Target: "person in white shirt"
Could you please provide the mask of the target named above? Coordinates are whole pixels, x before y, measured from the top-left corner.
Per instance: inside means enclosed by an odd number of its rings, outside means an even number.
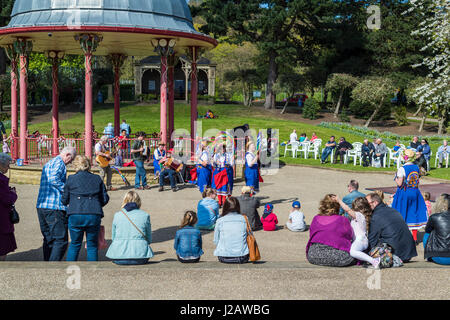
[[[292,143],[297,141],[298,139],[297,134],[295,128],[292,133],[290,135],[290,144],[292,144]]]
[[[353,210],[348,206],[337,196],[335,196],[335,200],[339,202],[344,211],[348,213],[351,218],[351,226],[353,230],[353,241],[350,250],[350,254],[353,258],[370,263],[373,269],[379,269],[380,258],[373,258],[364,252],[368,248],[369,244],[367,235],[369,229],[370,219],[372,214],[372,210],[368,201],[365,197],[359,197],[354,200],[352,204]]]
[[[287,221],[286,226],[290,231],[297,232],[303,232],[307,230],[307,227],[305,221],[305,217],[302,211],[300,211],[301,205],[299,201],[295,201],[292,203],[292,207],[288,222]]]

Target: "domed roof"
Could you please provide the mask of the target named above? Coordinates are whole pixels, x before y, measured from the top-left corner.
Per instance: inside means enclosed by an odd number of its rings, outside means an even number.
[[[211,49],[217,45],[216,40],[195,30],[189,8],[186,0],[16,0],[13,8],[9,25],[0,29],[0,45],[11,43],[16,37],[27,37],[33,41],[33,51],[60,50],[74,54],[79,53],[81,47],[72,39],[76,34],[85,33],[97,33],[103,35],[103,40],[95,54],[106,55],[110,53],[121,53],[129,55],[149,55],[149,47],[142,44],[146,42],[150,43],[151,39],[164,37],[176,39],[179,49],[195,46]]]
[[[132,27],[171,30],[175,30],[185,32],[196,32],[193,26],[191,14],[188,6],[186,0],[31,0],[16,0],[12,11],[11,18],[8,28],[23,27],[51,26],[96,25],[120,27]]]

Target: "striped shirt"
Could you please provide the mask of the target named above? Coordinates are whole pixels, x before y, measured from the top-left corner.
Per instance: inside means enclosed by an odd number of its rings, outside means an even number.
[[[61,200],[64,187],[66,180],[66,166],[61,157],[58,156],[46,163],[42,171],[40,186],[37,202],[37,208],[56,210],[66,211],[66,207],[62,204]]]

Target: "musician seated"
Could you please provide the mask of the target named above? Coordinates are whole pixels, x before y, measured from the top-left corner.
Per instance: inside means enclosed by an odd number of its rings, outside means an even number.
[[[160,192],[164,190],[164,179],[168,176],[169,178],[172,191],[174,192],[178,191],[178,187],[176,185],[176,181],[175,176],[177,171],[176,170],[181,166],[177,164],[176,164],[173,157],[172,158],[173,149],[171,149],[167,151],[166,156],[162,159],[160,161],[160,165],[161,163],[162,170],[159,177],[160,188],[159,189]]]

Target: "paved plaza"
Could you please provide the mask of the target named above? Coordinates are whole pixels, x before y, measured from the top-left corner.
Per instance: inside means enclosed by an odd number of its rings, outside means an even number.
[[[203,232],[203,248],[205,252],[199,264],[185,265],[178,262],[173,247],[173,240],[184,210],[195,209],[201,194],[193,186],[187,185],[175,194],[169,190],[159,194],[155,185],[150,191],[139,191],[143,201],[142,208],[151,215],[154,258],[146,266],[120,267],[115,265],[105,257],[106,250],[100,251],[100,262],[85,263],[86,253],[83,248],[78,263],[42,263],[42,240],[35,207],[39,187],[30,185],[16,185],[19,196],[16,207],[21,216],[21,221],[16,227],[17,251],[7,256],[7,262],[0,263],[0,299],[226,299],[308,299],[448,299],[450,292],[450,269],[423,260],[423,247],[418,246],[418,256],[402,268],[377,271],[357,267],[341,268],[328,268],[311,265],[306,260],[305,249],[309,233],[293,233],[284,228],[275,232],[259,231],[255,233],[262,255],[262,261],[256,264],[236,265],[226,265],[219,263],[214,255],[213,232]],[[285,166],[275,175],[265,175],[260,196],[263,204],[271,202],[278,217],[280,227],[288,218],[290,206],[293,200],[300,200],[308,225],[317,212],[319,201],[326,193],[336,193],[342,197],[346,194],[346,187],[350,179],[358,179],[361,192],[367,192],[367,187],[386,187],[394,184],[392,174],[366,173],[352,173],[304,167]],[[126,189],[110,193],[111,200],[104,209],[105,216],[102,222],[106,229],[106,238],[111,239],[111,227],[114,214],[119,208]],[[76,288],[70,285],[71,277],[79,274],[80,286]],[[234,195],[238,195],[244,181],[236,181]],[[421,183],[436,183],[424,178]]]

